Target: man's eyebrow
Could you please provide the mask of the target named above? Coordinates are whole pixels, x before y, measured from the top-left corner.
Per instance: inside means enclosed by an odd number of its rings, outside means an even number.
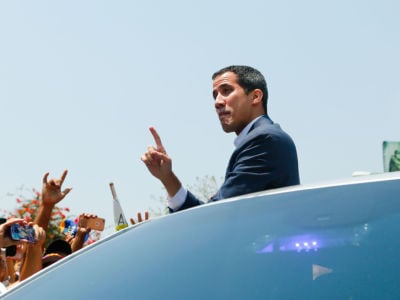
[[[228,83],[220,83],[222,84],[218,86],[218,88],[225,87],[231,87],[232,85]]]

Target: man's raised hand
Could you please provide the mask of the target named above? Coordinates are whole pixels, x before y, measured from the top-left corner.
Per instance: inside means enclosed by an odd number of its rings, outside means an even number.
[[[161,180],[172,173],[172,163],[171,158],[167,154],[165,149],[157,132],[154,127],[150,127],[150,131],[154,139],[156,146],[149,146],[146,153],[140,158],[145,164],[148,169],[152,175]]]

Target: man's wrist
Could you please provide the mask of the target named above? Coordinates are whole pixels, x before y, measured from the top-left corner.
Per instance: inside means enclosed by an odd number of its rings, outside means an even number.
[[[187,194],[187,189],[183,187],[181,187],[176,194],[172,196],[173,197],[168,196],[168,207],[174,211],[178,210],[183,204],[185,201]]]
[[[161,181],[165,188],[169,196],[172,197],[179,191],[182,186],[179,180],[173,172],[170,173],[170,174],[163,179],[161,179]]]

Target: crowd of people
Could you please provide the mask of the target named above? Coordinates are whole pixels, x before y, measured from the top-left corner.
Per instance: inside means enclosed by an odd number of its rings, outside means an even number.
[[[213,87],[214,106],[223,130],[228,133],[232,132],[236,134],[235,147],[226,170],[224,182],[216,194],[209,199],[210,202],[259,191],[300,184],[296,147],[290,136],[276,123],[272,121],[267,111],[268,95],[267,85],[263,75],[257,70],[248,66],[233,65],[221,69],[212,75]],[[9,236],[10,226],[17,223],[23,225],[28,225],[24,219],[7,219],[0,227],[0,245],[2,249],[13,245],[17,245],[18,253],[11,258],[5,257],[2,261],[0,279],[3,289],[25,279],[40,270],[70,254],[82,248],[84,244],[84,237],[92,228],[83,226],[79,227],[75,236],[70,236],[62,240],[57,240],[45,247],[46,234],[52,210],[71,190],[70,188],[61,189],[67,174],[65,170],[60,178],[48,180],[48,172],[43,176],[42,198],[36,218],[32,224],[35,232],[34,242],[14,241]],[[184,187],[172,169],[172,160],[162,143],[159,134],[152,126],[150,130],[155,142],[155,146],[150,146],[141,158],[150,173],[163,184],[167,192],[168,205],[170,212],[174,212],[202,204],[204,203]],[[90,214],[83,214],[82,217],[88,219],[97,217]],[[139,212],[138,222],[144,220]],[[131,218],[131,224],[136,222]],[[146,212],[145,219],[149,217]]]
[[[93,214],[84,213],[79,216],[80,221],[73,235],[70,231],[62,238],[54,239],[46,246],[46,234],[51,218],[51,214],[55,205],[64,199],[71,190],[71,188],[62,189],[63,183],[67,175],[66,169],[59,179],[48,179],[49,173],[44,174],[41,197],[41,201],[35,218],[32,223],[20,218],[2,218],[0,226],[0,246],[2,250],[1,254],[0,277],[0,294],[9,288],[50,265],[72,253],[81,249],[84,245],[86,236],[90,233],[91,228],[86,225],[88,220],[97,218],[97,215]],[[16,224],[23,228],[33,228],[34,236],[32,240],[24,237],[18,240],[12,238],[11,229]]]

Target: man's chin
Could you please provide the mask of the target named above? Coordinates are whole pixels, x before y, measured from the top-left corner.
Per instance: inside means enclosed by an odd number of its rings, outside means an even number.
[[[233,132],[234,131],[231,126],[230,126],[226,124],[222,124],[221,122],[221,126],[224,132],[229,133]]]

